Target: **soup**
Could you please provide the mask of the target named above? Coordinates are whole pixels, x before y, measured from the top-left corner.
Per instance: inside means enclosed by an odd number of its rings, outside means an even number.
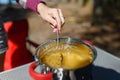
[[[72,42],[73,43],[60,42],[58,46],[56,43],[54,43],[50,44],[41,49],[39,53],[38,58],[41,62],[50,67],[55,68],[62,68],[66,70],[68,70],[80,68],[84,67],[88,65],[93,62],[94,56],[92,50],[87,46],[83,44]]]

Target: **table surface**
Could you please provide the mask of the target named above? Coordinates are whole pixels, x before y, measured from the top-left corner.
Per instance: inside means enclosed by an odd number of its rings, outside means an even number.
[[[93,80],[120,80],[120,58],[116,57],[105,51],[97,47],[95,47],[97,51],[97,57],[94,62],[93,65],[94,63],[93,71],[92,69]],[[26,64],[22,66],[14,68],[10,70],[6,71],[0,73],[0,80],[32,80],[32,79],[29,75],[28,69],[30,64],[32,63],[27,63],[29,64]]]

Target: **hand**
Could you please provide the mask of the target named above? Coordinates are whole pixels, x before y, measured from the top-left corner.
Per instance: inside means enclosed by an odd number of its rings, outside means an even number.
[[[50,23],[51,27],[53,28],[53,32],[59,31],[59,33],[62,27],[65,22],[61,9],[51,8],[50,8],[46,5],[42,3],[39,3],[37,7],[37,10],[40,15],[42,18],[44,20]]]

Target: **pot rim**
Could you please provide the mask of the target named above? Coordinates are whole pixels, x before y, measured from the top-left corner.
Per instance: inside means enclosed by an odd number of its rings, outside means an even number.
[[[69,42],[67,43],[71,42],[69,43],[74,42],[76,42],[82,44],[83,44],[91,49],[93,53],[94,57],[93,61],[90,63],[92,64],[96,58],[97,56],[97,52],[94,46],[84,41],[78,40],[79,39],[69,38],[59,38],[60,43],[61,41],[64,42]],[[35,55],[37,59],[39,58],[37,57],[41,49],[45,47],[45,46],[58,41],[56,40],[58,39],[51,39],[53,40],[46,41],[38,46],[36,50],[36,51]],[[39,60],[37,61],[41,63],[43,63],[39,61]]]

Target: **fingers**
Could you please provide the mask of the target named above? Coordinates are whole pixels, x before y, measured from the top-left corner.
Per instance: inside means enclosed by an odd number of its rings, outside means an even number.
[[[57,24],[58,25],[54,27],[57,27],[58,30],[61,30],[61,25],[62,25],[61,21],[60,14],[58,9],[56,9],[57,10],[53,13],[54,17],[55,21],[56,19]]]
[[[47,14],[50,16],[47,16],[47,20],[46,18],[47,22],[49,22],[52,28],[55,28],[57,25],[57,23],[55,19],[52,14]]]
[[[54,20],[55,20],[57,25],[55,26],[54,24],[52,27],[56,28],[60,31],[62,26],[64,23],[65,22],[64,19],[61,9],[54,9],[52,14],[51,15]],[[53,30],[56,31],[56,30],[57,29]],[[53,24],[52,22],[51,24]]]
[[[57,27],[57,23],[56,19],[50,16],[48,16],[47,19],[50,24],[50,25],[53,29],[53,32],[57,32],[57,30],[60,34],[60,32]]]

